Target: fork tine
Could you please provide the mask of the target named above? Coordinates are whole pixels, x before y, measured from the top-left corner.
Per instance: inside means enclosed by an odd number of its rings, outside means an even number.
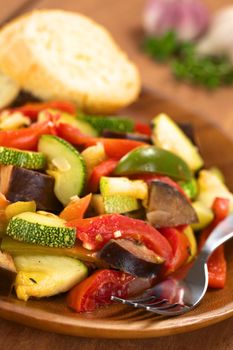
[[[152,306],[154,309],[159,310],[164,310],[173,309],[177,307],[178,306],[182,306],[182,305],[178,303],[173,303],[175,304],[167,304],[163,306],[155,307],[155,308]],[[149,304],[148,306],[150,306]]]
[[[149,311],[156,314],[163,316],[175,316],[180,315],[190,310],[190,307],[185,305],[181,305],[179,304],[175,307],[178,309],[172,308],[173,309],[160,310],[156,308],[153,308],[147,307],[147,311]]]
[[[126,299],[130,302],[142,303],[146,302],[144,303],[151,301],[155,299],[155,296],[147,296],[149,297],[144,297],[136,299]],[[114,296],[113,298],[115,298]]]
[[[146,299],[124,299],[119,297],[113,296],[112,295],[111,300],[118,302],[119,302],[126,305],[133,306],[136,308],[148,308],[146,307],[151,306],[155,307],[158,306],[162,306],[162,305],[167,303],[167,299],[157,300],[159,299],[151,298],[156,300],[152,303],[145,303],[139,302],[139,300],[143,300],[144,301]]]

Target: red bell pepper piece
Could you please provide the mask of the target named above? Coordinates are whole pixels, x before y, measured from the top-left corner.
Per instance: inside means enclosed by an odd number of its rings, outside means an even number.
[[[36,150],[39,139],[43,134],[56,134],[54,123],[50,121],[44,121],[46,122],[32,124],[30,127],[16,130],[12,130],[0,131],[0,146],[10,147],[25,150]]]
[[[227,269],[225,256],[224,253],[224,247],[223,245],[218,248],[213,253],[208,260],[209,287],[216,288],[222,288],[225,286],[226,278],[226,273]],[[212,205],[212,209],[215,215],[214,219],[210,225],[201,233],[199,245],[200,249],[203,245],[211,232],[229,213],[229,200],[222,198],[216,198]]]
[[[28,103],[20,107],[15,108],[11,111],[15,112],[16,111],[21,113],[28,117],[32,120],[36,120],[38,116],[38,115],[42,110],[49,109],[57,109],[57,110],[71,114],[75,114],[76,112],[76,108],[74,104],[70,102],[66,101],[52,101],[50,102],[29,103]]]
[[[63,210],[60,214],[59,216],[63,219],[67,221],[70,221],[76,219],[82,219],[89,205],[91,200],[92,194],[88,194],[88,195],[82,198],[78,198],[74,200],[71,201]]]
[[[134,130],[135,132],[149,136],[151,136],[152,131],[151,130],[150,126],[148,124],[140,122],[136,122],[135,125]]]
[[[190,243],[188,239],[184,233],[176,228],[161,228],[159,231],[164,235],[170,244],[172,248],[173,252],[173,258],[170,264],[170,266],[169,270],[166,270],[166,274],[171,273],[177,270],[182,266],[184,265],[188,258],[190,254]]]
[[[70,125],[64,123],[60,123],[57,127],[57,131],[59,136],[69,142],[76,146],[82,146],[87,147],[95,145],[99,142],[103,144],[105,151],[109,158],[113,158],[118,159],[122,158],[124,155],[133,149],[140,146],[147,145],[143,142],[136,141],[132,140],[122,139],[101,138],[97,138],[85,135],[84,135],[76,128]]]
[[[121,238],[132,239],[143,243],[150,249],[165,259],[165,265],[170,267],[173,256],[172,249],[166,238],[159,232],[149,224],[141,220],[129,218],[129,217],[117,214],[107,214],[101,216],[80,220],[74,220],[68,223],[67,226],[76,228],[77,238],[82,241],[84,247],[90,250],[99,250],[111,239],[120,237]]]
[[[115,168],[118,162],[118,161],[113,159],[109,159],[104,161],[103,162],[96,166],[91,174],[88,185],[88,190],[93,193],[97,192],[99,187],[100,178],[103,176],[107,176],[111,174]]]
[[[73,309],[77,312],[82,312],[93,311],[99,306],[107,305],[112,303],[111,298],[112,295],[121,297],[126,298],[129,296],[129,285],[131,281],[135,279],[135,277],[126,273],[112,270],[105,269],[97,271],[89,277],[77,285],[69,292],[67,300],[69,307]]]

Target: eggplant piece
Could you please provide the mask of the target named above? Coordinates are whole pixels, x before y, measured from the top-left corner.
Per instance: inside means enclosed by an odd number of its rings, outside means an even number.
[[[177,123],[180,128],[184,133],[191,141],[195,146],[197,146],[197,142],[196,139],[193,125],[191,123],[185,122],[187,123]]]
[[[110,240],[102,249],[98,254],[99,258],[107,263],[114,268],[118,269],[136,276],[146,278],[152,278],[156,277],[160,269],[164,262],[164,259],[159,256],[145,246],[137,243],[130,240],[124,239],[120,239],[116,240]]]
[[[3,296],[7,296],[10,294],[16,278],[17,273],[16,270],[14,262],[12,258],[8,253],[4,252],[0,252],[0,295]]]
[[[197,145],[197,143],[195,134],[193,124],[188,122],[177,122],[177,124],[179,127],[190,140],[196,147]],[[153,131],[153,129],[154,125],[152,121],[150,125],[150,126]]]
[[[48,175],[35,171],[29,170],[24,168],[20,168],[12,166],[0,166],[0,192],[3,193],[10,202],[25,201],[30,201],[34,200],[36,202],[37,210],[42,210],[46,211],[59,212],[61,211],[63,207],[56,197],[54,193],[54,178]]]
[[[123,139],[127,139],[131,140],[144,142],[150,144],[152,144],[151,138],[148,136],[143,134],[137,133],[128,133],[113,131],[106,129],[104,129],[102,133],[102,136],[108,138]]]
[[[194,223],[198,223],[198,218],[196,213],[190,202],[188,200],[179,190],[172,186],[166,183],[159,180],[155,180],[150,183],[149,192],[149,196],[148,207],[146,216],[150,224],[157,228],[166,227],[170,227],[188,224]]]

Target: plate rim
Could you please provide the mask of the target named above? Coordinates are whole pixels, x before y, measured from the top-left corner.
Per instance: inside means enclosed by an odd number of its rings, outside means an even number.
[[[138,329],[125,327],[127,323],[122,323],[122,319],[112,320],[103,319],[103,325],[100,319],[80,319],[63,314],[55,314],[53,310],[49,311],[30,306],[25,307],[25,302],[15,299],[0,298],[0,317],[12,321],[31,327],[43,330],[57,333],[88,338],[86,337],[109,339],[132,339],[155,338],[190,332],[218,323],[233,316],[233,297],[232,301],[213,310],[201,312],[202,320],[198,319],[200,314],[195,315],[195,309],[184,316],[183,322],[177,322],[176,327],[172,326],[167,326],[164,328],[151,327]],[[222,128],[218,126],[212,121],[202,115],[197,115],[195,111],[193,112],[184,106],[178,104],[178,107],[190,114],[217,131],[227,141],[233,146],[233,141],[229,136]],[[176,105],[174,99],[168,99],[146,89],[142,95],[150,96],[155,99],[164,101],[169,104]],[[154,322],[158,325],[167,318],[158,319]],[[176,320],[180,319],[180,316],[172,317],[172,319]],[[121,324],[121,328],[117,327],[117,323]],[[33,314],[33,310],[39,311]],[[98,326],[95,324],[98,320]]]

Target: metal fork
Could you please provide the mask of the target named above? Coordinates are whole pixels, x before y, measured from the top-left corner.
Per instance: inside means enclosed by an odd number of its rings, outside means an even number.
[[[186,274],[184,279],[181,280],[174,275],[159,283],[150,289],[146,290],[142,296],[134,299],[125,299],[115,296],[110,297],[112,300],[118,302],[137,308],[141,308],[159,315],[168,316],[174,316],[183,314],[191,310],[198,305],[206,293],[208,285],[208,272],[207,261],[209,257],[214,251],[218,247],[233,237],[233,213],[224,220],[212,231],[198,255],[192,266]]]

